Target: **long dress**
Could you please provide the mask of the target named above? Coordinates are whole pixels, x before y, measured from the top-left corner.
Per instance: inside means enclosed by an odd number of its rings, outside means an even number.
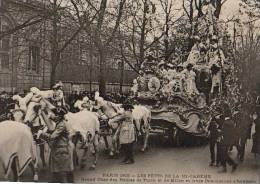
[[[187,94],[191,95],[192,94],[199,94],[199,93],[196,86],[195,80],[196,76],[195,72],[191,70],[192,71],[187,71],[186,76],[187,77],[186,80],[186,90]]]
[[[48,136],[49,144],[51,149],[50,156],[50,168],[51,172],[66,172],[73,171],[74,167],[73,165],[72,148],[71,144],[68,137],[66,127],[64,121],[60,121],[62,122],[58,123],[54,131],[49,135]]]

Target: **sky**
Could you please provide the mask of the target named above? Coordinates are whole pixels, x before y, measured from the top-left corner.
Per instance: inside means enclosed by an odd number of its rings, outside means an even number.
[[[227,0],[225,4],[224,3],[223,8],[221,14],[221,18],[229,18],[233,16],[233,15],[237,15],[239,10],[239,4],[240,0]]]

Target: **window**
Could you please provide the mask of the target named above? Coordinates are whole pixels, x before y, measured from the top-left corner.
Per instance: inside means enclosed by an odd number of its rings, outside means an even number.
[[[40,48],[36,46],[30,46],[29,49],[29,56],[28,65],[27,67],[28,71],[39,72],[39,68],[40,54]]]
[[[11,35],[7,35],[2,39],[0,41],[0,69],[2,70],[6,70],[10,68],[10,59],[11,51],[10,47],[11,39]],[[5,18],[0,16],[0,31],[3,32],[8,31],[6,30],[10,29],[9,25],[6,19]]]
[[[0,7],[4,7],[6,9],[8,4],[6,0],[0,0]]]
[[[83,49],[81,49],[81,59],[79,60],[81,60],[79,64],[84,65],[89,64],[89,54],[87,50]]]

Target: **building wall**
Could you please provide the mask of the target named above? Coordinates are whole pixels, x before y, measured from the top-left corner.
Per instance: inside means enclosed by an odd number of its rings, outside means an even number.
[[[37,72],[32,70],[28,70],[28,64],[30,53],[30,46],[35,46],[39,47],[39,52],[42,54],[44,51],[45,43],[37,42],[39,32],[34,30],[33,31],[33,26],[17,32],[11,36],[10,45],[9,49],[11,54],[10,53],[9,61],[10,65],[9,69],[0,68],[0,91],[4,90],[9,91],[18,91],[28,90],[30,87],[35,86],[41,88],[49,86],[50,80],[50,65],[46,63],[43,59],[38,58],[38,66]],[[37,10],[33,8],[35,7],[27,3],[23,3],[22,1],[10,0],[3,0],[0,9],[0,15],[1,19],[7,20],[10,28],[14,27],[22,23],[26,20],[31,16],[35,14]],[[4,49],[2,47],[0,51]]]
[[[31,26],[23,30],[18,32],[11,36],[10,47],[10,56],[9,61],[10,65],[9,69],[3,69],[0,67],[0,91],[4,90],[9,91],[15,91],[19,92],[25,90],[29,90],[30,87],[35,86],[42,89],[46,89],[50,87],[50,74],[51,66],[49,62],[42,57],[37,58],[38,63],[37,72],[27,68],[30,66],[29,61],[31,57],[30,52],[30,47],[38,47],[41,56],[50,56],[49,44],[46,38],[48,35],[45,28],[47,26],[41,23],[41,27]],[[56,73],[56,81],[62,81],[65,85],[65,89],[68,93],[74,90],[83,91],[90,91],[98,90],[98,79],[99,75],[98,60],[93,61],[92,67],[89,65],[90,55],[85,56],[84,60],[88,62],[88,64],[82,64],[82,54],[79,50],[79,46],[74,43],[62,53],[62,62],[58,65]],[[5,19],[10,27],[14,27],[19,24],[23,23],[29,17],[34,15],[38,11],[36,6],[32,5],[28,2],[24,3],[20,0],[0,0],[5,2],[3,6],[0,7],[0,16]],[[110,65],[107,67],[106,77],[107,81],[107,91],[119,91],[121,72],[117,65],[111,65],[115,60],[111,56],[109,60]],[[131,84],[136,75],[133,71],[125,70],[123,73],[123,91],[129,90]],[[90,48],[86,48],[86,52],[90,52]],[[0,65],[1,67],[1,58],[0,60]]]

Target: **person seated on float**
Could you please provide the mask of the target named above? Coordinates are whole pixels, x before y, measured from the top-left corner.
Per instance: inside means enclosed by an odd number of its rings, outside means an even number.
[[[147,90],[146,78],[146,74],[143,70],[139,70],[139,74],[141,74],[137,77],[137,81],[139,85],[139,91],[142,92]]]
[[[133,81],[133,85],[130,90],[133,96],[137,96],[139,86],[137,80],[138,79],[134,79]]]
[[[209,60],[209,64],[210,68],[213,64],[215,64],[222,68],[224,66],[225,58],[223,51],[219,48],[218,44],[218,40],[216,35],[213,35],[211,39],[210,40]]]
[[[181,91],[183,92],[185,89],[185,85],[184,87],[185,83],[184,80],[185,82],[185,75],[184,71],[185,71],[183,67],[183,65],[181,62],[178,66],[177,64],[176,71],[176,80],[177,78],[180,82]]]
[[[155,59],[156,61],[154,54],[152,50],[149,50],[145,57],[144,61],[142,63],[140,68],[142,69],[140,70],[144,70],[149,68],[150,70],[152,66],[153,65],[155,64]]]
[[[198,90],[197,89],[195,81],[196,75],[196,74],[193,70],[193,66],[192,64],[188,64],[185,70],[184,71],[185,77],[185,81],[186,93],[190,96],[194,94],[199,94]]]
[[[172,81],[176,76],[177,75],[176,66],[170,63],[168,65],[167,77],[169,81]]]
[[[199,60],[197,64],[207,64],[207,48],[206,47],[202,42],[199,47],[200,47],[200,55]]]
[[[161,79],[162,79],[166,76],[167,72],[166,65],[165,61],[161,61],[158,65],[159,66],[157,66],[159,70],[157,72],[158,77]]]

